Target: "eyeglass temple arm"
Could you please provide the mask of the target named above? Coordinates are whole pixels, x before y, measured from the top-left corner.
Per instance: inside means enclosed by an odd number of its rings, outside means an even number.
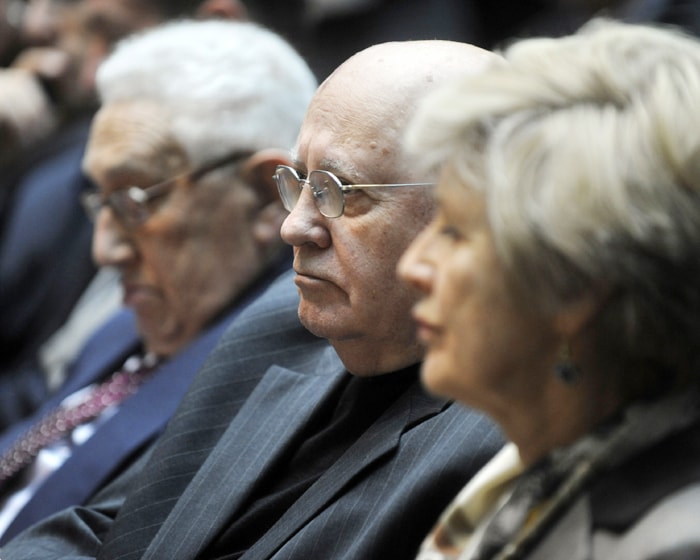
[[[210,162],[195,170],[190,174],[189,179],[194,182],[198,181],[205,175],[216,169],[229,164],[232,164],[252,156],[255,152],[248,150],[242,150],[229,153]]]
[[[195,183],[209,173],[217,169],[226,165],[235,163],[243,159],[250,157],[255,152],[249,151],[235,151],[209,162],[187,174],[182,178],[189,182]],[[137,202],[145,202],[167,194],[173,183],[179,178],[174,178],[152,186],[145,189],[138,189],[140,194],[135,193],[131,195]]]
[[[363,184],[341,185],[343,191],[349,190],[371,188],[381,188],[379,187],[388,188],[406,187],[417,186],[435,186],[436,183],[426,182],[424,183],[410,183],[388,184]]]

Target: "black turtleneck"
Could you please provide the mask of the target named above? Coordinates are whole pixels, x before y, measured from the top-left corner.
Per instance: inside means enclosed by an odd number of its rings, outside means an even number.
[[[419,365],[414,365],[399,371],[372,377],[357,377],[347,374],[346,378],[308,423],[299,439],[266,475],[259,480],[250,498],[237,516],[207,550],[203,558],[233,560],[238,558],[270,529],[281,515],[314,484],[323,473],[334,464],[387,409],[418,379]]]

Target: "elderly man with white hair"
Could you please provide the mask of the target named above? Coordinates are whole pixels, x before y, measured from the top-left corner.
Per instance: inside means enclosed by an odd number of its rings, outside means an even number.
[[[118,270],[126,307],[89,340],[73,366],[67,385],[32,418],[3,435],[0,444],[0,528],[4,541],[27,526],[64,507],[83,503],[128,464],[160,434],[202,363],[231,321],[291,262],[278,234],[285,214],[272,177],[276,165],[284,164],[316,85],[312,73],[296,52],[281,38],[256,24],[218,21],[198,22],[175,22],[124,41],[98,70],[98,87],[103,104],[93,123],[83,167],[98,188],[84,197],[86,209],[95,222],[93,253],[98,264]]]

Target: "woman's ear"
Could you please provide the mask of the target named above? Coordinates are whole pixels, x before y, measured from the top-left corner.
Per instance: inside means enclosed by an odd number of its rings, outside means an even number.
[[[605,298],[599,294],[587,293],[575,300],[564,305],[560,310],[555,313],[554,320],[554,326],[563,339],[570,340],[580,332],[597,316],[605,301]]]

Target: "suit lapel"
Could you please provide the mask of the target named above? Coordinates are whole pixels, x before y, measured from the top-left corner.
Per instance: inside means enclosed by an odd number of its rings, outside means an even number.
[[[445,401],[427,396],[416,381],[363,435],[363,436],[342,455],[340,459],[319,478],[314,485],[291,506],[266,534],[265,538],[261,539],[243,555],[242,559],[253,558],[259,559],[271,557],[278,549],[340,494],[344,492],[348,484],[356,481],[359,473],[366,472],[365,477],[371,473],[372,466],[380,459],[398,448],[401,436],[409,427],[439,413],[446,405]]]
[[[70,369],[67,383],[33,415],[5,432],[0,439],[0,452],[8,449],[10,445],[49,412],[56,408],[66,397],[79,389],[101,380],[106,374],[114,371],[119,368],[128,355],[136,351],[139,341],[132,314],[127,310],[121,310],[112,317],[91,339]]]
[[[69,371],[67,380],[56,397],[59,401],[76,391],[96,381],[100,381],[111,373],[119,369],[128,355],[137,351],[140,341],[133,313],[130,309],[124,308],[116,312],[88,341]]]
[[[153,377],[146,382],[135,395],[125,401],[118,412],[98,429],[92,437],[74,450],[70,458],[42,484],[32,498],[18,515],[3,537],[7,538],[32,522],[71,505],[84,503],[122,464],[124,460],[161,432],[187,390],[194,376],[227,327],[234,314],[231,313],[193,342],[180,353],[159,367]],[[149,404],[155,402],[159,404],[155,407]]]
[[[204,550],[226,525],[253,490],[255,483],[275,462],[306,424],[318,407],[342,380],[344,369],[332,350],[328,349],[313,373],[300,373],[276,366],[270,367],[264,376],[174,507],[144,555],[143,559],[157,559],[167,557],[186,559],[194,558]],[[269,403],[275,403],[275,409],[270,409]]]

